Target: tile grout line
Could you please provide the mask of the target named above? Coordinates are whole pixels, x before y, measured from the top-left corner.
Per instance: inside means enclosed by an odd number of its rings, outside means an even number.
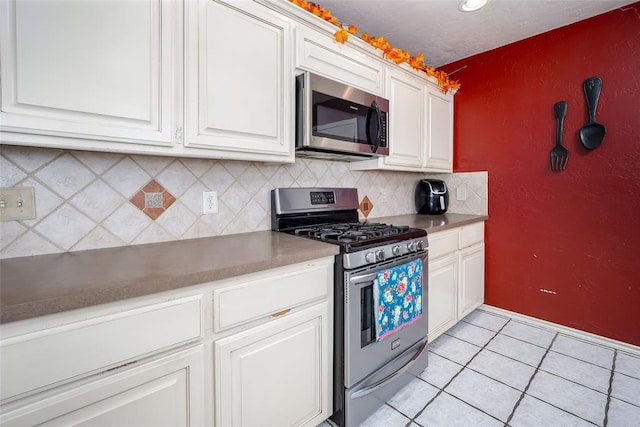
[[[412,422],[416,422],[416,424],[421,425],[415,421],[433,401],[443,393],[446,387],[448,387],[457,377],[475,358],[480,352],[486,348],[486,347],[511,321],[509,318],[501,328],[497,331],[493,331],[496,333],[488,340],[471,358],[443,387],[439,389],[435,396],[427,402],[423,408],[414,415],[411,419]],[[495,419],[495,417],[491,415],[472,405],[471,406],[478,410]],[[452,337],[458,339],[460,338],[454,337]]]
[[[524,398],[533,381],[541,366],[543,362],[550,350],[558,336],[560,332],[556,332],[551,342],[545,352],[545,353],[538,364],[528,383],[522,392],[520,397],[514,406],[511,413],[507,419],[504,425],[508,426],[512,419],[519,405]]]
[[[612,362],[611,373],[609,381],[609,384],[607,396],[607,401],[605,407],[605,412],[603,422],[603,427],[607,427],[608,423],[608,415],[610,407],[611,401],[611,397],[614,374],[616,364],[617,354],[618,353],[617,349],[614,349],[613,361]]]

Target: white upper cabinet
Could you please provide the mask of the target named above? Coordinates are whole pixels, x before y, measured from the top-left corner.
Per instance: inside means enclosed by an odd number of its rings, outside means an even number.
[[[425,88],[423,83],[400,71],[389,69],[387,81],[387,95],[390,101],[389,142],[390,153],[388,157],[383,158],[384,165],[389,167],[398,166],[404,169],[409,168],[421,169],[423,164],[424,138],[424,98]]]
[[[234,0],[38,1],[0,0],[0,137],[3,143],[58,148],[114,152],[281,162],[294,162],[295,71],[309,71],[389,99],[391,104],[389,124],[389,158],[354,162],[351,169],[385,169],[424,172],[452,172],[453,96],[440,94],[437,84],[403,64],[399,66],[381,58],[380,52],[354,36],[342,45],[332,37],[337,28],[285,0]]]
[[[176,29],[178,9],[175,3],[146,0],[113,2],[99,1],[64,1],[54,0],[42,2],[8,0],[0,2],[1,52],[2,68],[1,125],[2,135],[3,141],[35,145],[118,150],[118,143],[108,142],[117,140],[135,144],[171,145],[174,132],[174,104],[176,84],[176,42],[180,40]],[[38,140],[24,133],[64,137]]]
[[[266,7],[247,0],[224,3],[212,0],[196,2],[185,2],[187,21],[185,124],[186,128],[185,143],[186,148],[203,148],[214,151],[218,157],[251,160],[268,160],[293,161],[293,146],[292,142],[294,93],[293,68],[291,60],[293,46],[291,24],[286,18]]]
[[[425,172],[452,172],[453,160],[453,94],[443,94],[435,84],[418,76],[412,71],[404,71],[390,63],[386,72],[387,76],[385,96],[389,99],[390,104],[389,121],[389,156],[354,162],[350,164],[352,170],[380,169]]]
[[[299,69],[312,72],[377,95],[384,95],[384,74],[385,68],[380,61],[345,44],[338,43],[334,38],[308,27],[300,25],[296,28],[295,66]]]
[[[427,88],[426,127],[427,137],[426,146],[425,169],[429,171],[442,172],[452,172],[453,168],[453,94],[443,94],[440,90],[430,87]]]

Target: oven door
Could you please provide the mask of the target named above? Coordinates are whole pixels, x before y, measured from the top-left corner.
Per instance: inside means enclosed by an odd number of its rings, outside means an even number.
[[[361,269],[346,271],[344,275],[345,294],[344,305],[344,388],[349,388],[375,373],[410,348],[414,348],[418,343],[426,343],[428,330],[427,298],[428,257],[427,252],[423,251]],[[420,258],[423,264],[422,303],[423,310],[422,317],[394,332],[379,342],[375,338],[374,297],[373,293],[378,273],[384,270],[401,265]],[[403,363],[398,369],[406,368]]]

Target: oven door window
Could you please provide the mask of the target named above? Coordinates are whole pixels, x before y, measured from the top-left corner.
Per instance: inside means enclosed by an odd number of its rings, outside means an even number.
[[[373,284],[360,288],[361,318],[361,348],[362,348],[376,341],[375,314],[373,290]]]
[[[365,144],[371,144],[367,136],[367,117],[370,111],[370,107],[323,94],[316,91],[312,92],[313,112],[313,129],[312,131],[314,136],[340,140],[350,142]],[[376,135],[377,129],[373,131],[370,128],[369,135]]]

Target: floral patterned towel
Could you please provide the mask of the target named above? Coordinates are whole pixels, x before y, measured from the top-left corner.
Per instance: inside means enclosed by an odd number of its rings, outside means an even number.
[[[380,341],[387,336],[412,323],[422,317],[422,307],[423,271],[422,260],[418,259],[396,267],[378,272],[376,282],[374,286],[374,303],[377,308],[375,320],[376,332],[376,341]]]

